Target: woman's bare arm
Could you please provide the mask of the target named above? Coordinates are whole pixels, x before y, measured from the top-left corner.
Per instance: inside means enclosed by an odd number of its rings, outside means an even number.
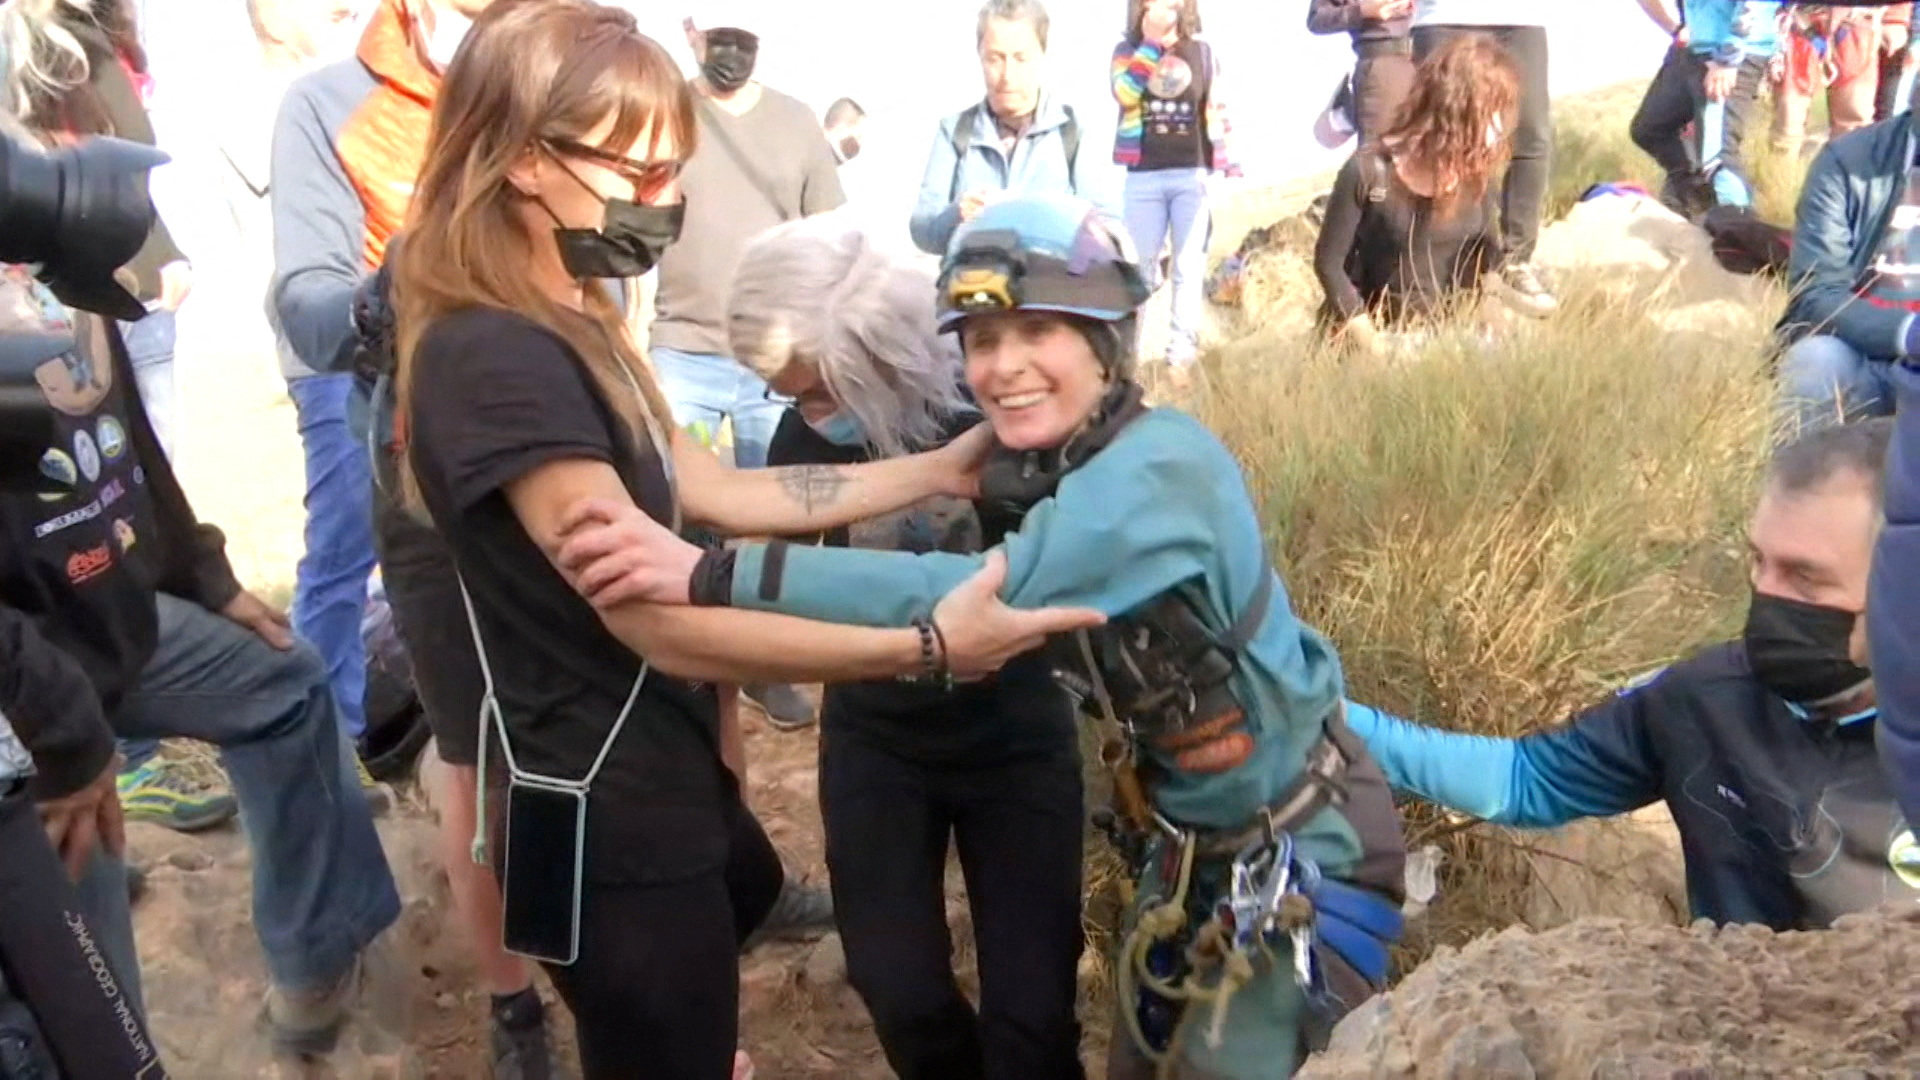
[[[829,682],[862,681],[927,673],[921,635],[917,630],[829,624],[782,615],[732,609],[629,603],[598,610],[602,621],[615,636],[662,671],[684,678],[717,682]],[[1049,635],[1098,624],[1103,618],[1097,611],[1063,608],[1015,611],[997,598],[1006,566],[1003,558],[950,593],[931,614],[943,630],[947,665],[955,678],[977,677],[996,670],[1011,658],[1038,647]],[[542,465],[507,485],[506,494],[518,520],[564,578],[557,559],[564,540],[565,511],[576,503],[594,499],[632,508],[633,502],[610,465],[590,459],[564,459]]]
[[[736,618],[744,613],[719,608],[705,609],[632,603],[600,614],[609,631],[663,672],[684,678],[720,682],[789,682],[866,680],[921,673],[923,666],[918,633],[911,629],[881,629],[832,626],[783,616]],[[520,523],[551,561],[562,545],[563,510],[582,498],[602,498],[633,505],[613,467],[590,459],[567,459],[547,463],[509,483],[505,492]]]
[[[676,434],[672,445],[683,512],[689,520],[729,535],[767,536],[814,533],[843,526],[903,508],[929,496],[948,495],[969,499],[975,494],[972,468],[991,446],[991,432],[983,423],[940,450],[854,466],[808,465],[761,469],[733,469],[687,435]]]

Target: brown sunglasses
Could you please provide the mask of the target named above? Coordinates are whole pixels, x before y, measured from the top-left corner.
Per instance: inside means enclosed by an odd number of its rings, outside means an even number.
[[[685,162],[677,160],[641,161],[567,139],[546,139],[546,143],[556,153],[588,159],[609,168],[634,185],[636,201],[644,201],[657,194],[679,177]]]

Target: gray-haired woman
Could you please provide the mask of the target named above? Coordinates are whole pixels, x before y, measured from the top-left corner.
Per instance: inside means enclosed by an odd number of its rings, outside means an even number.
[[[822,713],[820,794],[834,902],[852,983],[867,1004],[891,1066],[901,1077],[1079,1078],[1075,969],[1083,942],[1080,922],[1082,807],[1072,705],[1036,652],[1008,664],[995,678],[948,690],[889,682],[829,685]],[[937,445],[979,421],[962,390],[961,359],[953,337],[936,334],[932,276],[873,248],[849,219],[837,212],[782,225],[749,247],[735,281],[728,326],[734,354],[794,401],[771,441],[768,464],[851,464]],[[822,537],[829,544],[917,551],[980,551],[1018,523],[956,500],[936,500]],[[981,988],[978,1015],[954,983],[943,888],[949,843],[957,847],[973,917]]]

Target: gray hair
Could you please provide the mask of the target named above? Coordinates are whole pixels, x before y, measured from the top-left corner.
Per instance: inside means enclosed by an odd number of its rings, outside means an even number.
[[[1040,0],[987,0],[980,10],[977,26],[976,49],[982,44],[990,21],[995,19],[1016,22],[1026,22],[1031,26],[1043,51],[1047,48],[1050,19],[1048,12]]]
[[[77,37],[60,22],[63,18],[79,20],[91,25],[94,20],[84,0],[11,0],[0,5],[0,55],[4,55],[5,102],[14,115],[23,120],[38,120],[31,113],[34,95],[57,96],[86,82],[90,74],[87,54]]]
[[[1883,476],[1893,433],[1893,417],[1879,417],[1874,419],[1819,428],[1803,434],[1773,452],[1766,470],[1767,482],[1781,493],[1790,495],[1803,494],[1823,487],[1842,472],[1853,472],[1868,482],[1878,504],[1883,497]]]
[[[860,422],[875,449],[889,457],[937,443],[949,418],[968,407],[960,391],[962,361],[956,339],[936,331],[934,277],[914,263],[875,248],[847,210],[787,222],[760,235],[747,247],[733,282],[727,322],[732,355],[766,379],[775,377],[795,363],[814,369],[827,393]]]

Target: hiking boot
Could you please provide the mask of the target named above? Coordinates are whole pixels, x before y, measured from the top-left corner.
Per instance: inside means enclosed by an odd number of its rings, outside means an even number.
[[[1701,173],[1669,173],[1662,185],[1658,199],[1664,206],[1691,222],[1697,221],[1716,204],[1717,200],[1712,183]]]
[[[490,1039],[493,1080],[551,1080],[554,1074],[543,1005],[536,990],[530,986],[519,993],[505,997],[494,997],[491,1012]]]
[[[741,949],[744,953],[770,941],[808,941],[816,939],[835,929],[834,910],[830,892],[826,888],[804,884],[789,876],[785,880],[773,906],[765,918],[749,937]]]
[[[237,802],[230,793],[208,790],[177,763],[161,757],[154,757],[136,767],[119,774],[116,780],[117,793],[127,820],[150,822],[184,833],[198,832],[223,824],[237,815]]]
[[[780,731],[797,731],[813,725],[816,720],[815,710],[802,694],[790,684],[768,684],[764,685],[749,685],[742,688],[743,694],[763,712],[769,724]]]
[[[1515,262],[1502,267],[1497,279],[1509,304],[1523,314],[1535,317],[1545,317],[1558,309],[1558,301],[1541,280],[1531,263]]]
[[[283,1054],[304,1057],[318,1057],[330,1053],[337,1042],[351,1007],[357,998],[361,979],[362,958],[357,956],[348,969],[331,984],[317,988],[294,990],[274,985],[267,992],[266,1014],[275,1050]]]

